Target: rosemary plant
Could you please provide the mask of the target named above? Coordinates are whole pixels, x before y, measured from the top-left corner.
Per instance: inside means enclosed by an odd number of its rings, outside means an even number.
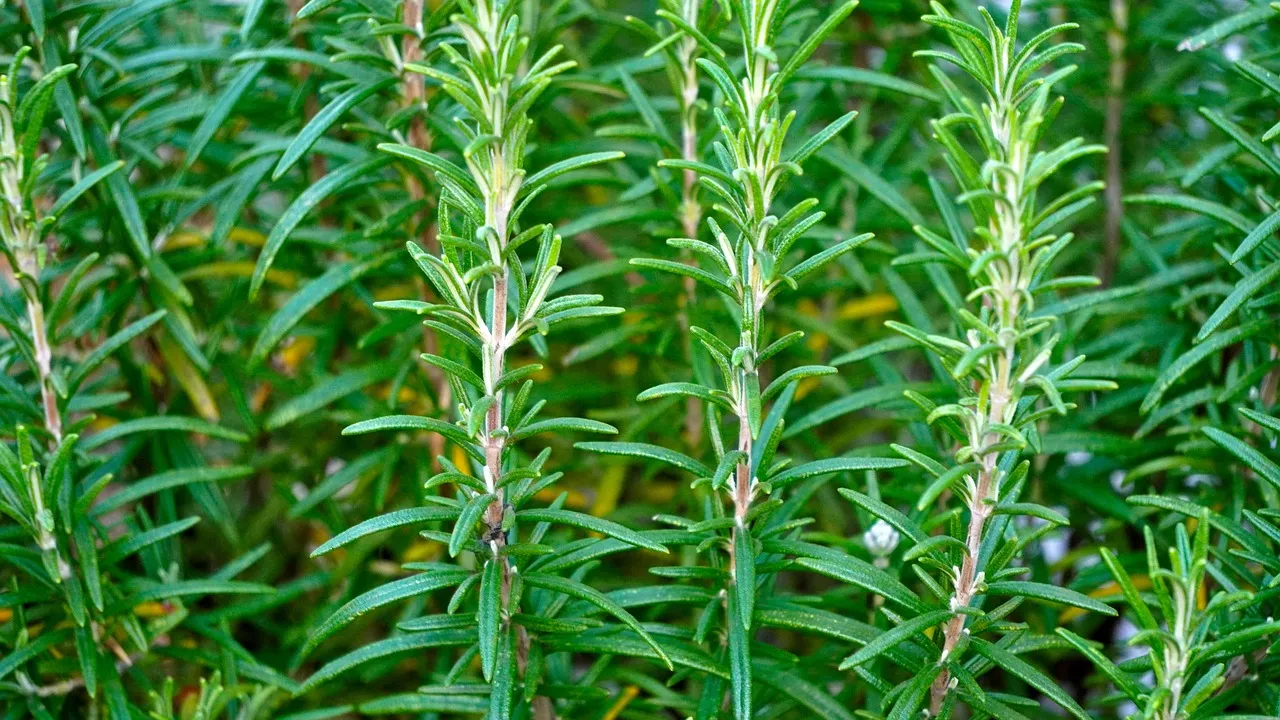
[[[1251,182],[1253,202],[1242,213],[1210,199],[1166,192],[1126,197],[1129,204],[1172,208],[1213,217],[1238,244],[1233,248],[1218,243],[1210,272],[1225,275],[1224,296],[1186,318],[1198,325],[1187,349],[1176,343],[1164,352],[1158,373],[1140,401],[1146,419],[1135,435],[1150,438],[1160,427],[1205,438],[1183,450],[1213,461],[1205,470],[1224,464],[1237,500],[1220,507],[1210,504],[1190,481],[1127,497],[1163,530],[1173,523],[1174,537],[1167,547],[1169,567],[1159,562],[1162,543],[1151,526],[1143,526],[1146,577],[1133,575],[1136,566],[1106,547],[1100,551],[1130,611],[1129,616],[1137,631],[1126,642],[1149,650],[1135,658],[1115,663],[1063,628],[1057,631],[1083,650],[1112,685],[1138,708],[1134,717],[1168,719],[1218,716],[1248,693],[1246,678],[1259,676],[1280,623],[1276,622],[1274,596],[1280,565],[1275,559],[1280,498],[1280,468],[1270,450],[1277,429],[1274,315],[1257,296],[1280,270],[1266,246],[1271,228],[1280,218],[1269,195],[1280,168],[1264,145],[1278,133],[1273,126],[1259,137],[1219,110],[1201,106],[1198,113],[1230,138],[1229,151],[1188,171],[1181,184],[1188,188],[1238,150],[1248,159],[1235,170]],[[1279,86],[1273,73],[1250,59],[1234,60],[1234,71],[1245,83],[1238,94],[1250,103],[1273,108]],[[1195,51],[1265,20],[1268,15],[1253,9],[1225,19],[1179,44],[1180,51]],[[1211,359],[1228,370],[1221,382],[1213,371],[1198,387],[1170,398],[1176,387]],[[1139,484],[1164,460],[1159,458],[1126,473],[1125,484]],[[1259,209],[1271,216],[1258,222],[1246,215]],[[1152,593],[1139,592],[1139,578],[1149,581]],[[1275,707],[1275,698],[1264,698],[1261,705]],[[1219,479],[1203,476],[1209,486]]]
[[[1266,657],[1267,637],[1280,629],[1280,621],[1260,617],[1257,596],[1246,589],[1220,590],[1208,597],[1206,574],[1210,560],[1212,527],[1224,524],[1207,509],[1179,508],[1194,512],[1195,536],[1189,537],[1186,523],[1175,524],[1175,543],[1168,548],[1169,568],[1161,566],[1155,533],[1145,527],[1147,571],[1160,621],[1149,605],[1151,601],[1139,592],[1130,573],[1108,548],[1100,551],[1132,612],[1137,629],[1128,644],[1150,649],[1133,661],[1114,663],[1082,638],[1061,627],[1057,632],[1087,655],[1114,687],[1139,709],[1135,717],[1165,719],[1216,716],[1232,699],[1230,691]],[[1237,539],[1247,547],[1267,550],[1262,539],[1238,534]],[[1139,675],[1150,672],[1154,678],[1153,687],[1145,688]],[[1258,528],[1268,533],[1276,528],[1259,517]],[[1147,498],[1159,507],[1162,498]]]
[[[785,0],[151,0],[74,3],[22,0],[0,6],[0,720],[308,720],[357,717],[624,720],[1026,718],[1050,712],[1101,720],[1240,720],[1280,717],[1280,363],[1276,105],[1280,6],[1265,0],[1041,3]],[[930,168],[940,145],[950,178]]]
[[[702,0],[664,0],[656,15],[665,22],[652,25],[630,16],[628,22],[652,44],[645,52],[646,57],[661,53],[663,66],[675,104],[677,121],[671,129],[648,95],[624,70],[620,78],[644,125],[638,128],[638,134],[651,137],[656,141],[659,159],[673,156],[678,162],[666,164],[674,172],[652,171],[653,184],[684,238],[698,238],[705,210],[698,189],[696,165],[703,150],[698,131],[698,114],[706,105],[700,94],[700,78],[697,61],[704,51],[695,34],[714,34],[722,19]],[[691,365],[696,341],[689,331],[691,314],[697,306],[696,281],[691,277],[683,277],[683,303],[678,317]],[[686,400],[685,432],[690,445],[695,448],[700,444],[704,421],[700,400],[689,396]],[[597,133],[603,136],[636,135],[637,129],[630,126],[601,128]],[[690,250],[682,248],[681,262],[697,264]]]
[[[183,580],[180,560],[165,543],[199,523],[199,516],[173,518],[162,510],[157,518],[140,506],[143,499],[184,486],[246,477],[250,467],[174,467],[137,480],[125,491],[100,497],[118,472],[146,474],[144,463],[129,462],[137,447],[116,451],[110,445],[137,433],[198,432],[242,441],[240,433],[195,418],[172,415],[135,416],[106,429],[95,428],[91,408],[117,412],[120,395],[109,360],[159,324],[166,314],[162,309],[135,320],[99,342],[83,335],[83,321],[107,310],[86,300],[108,276],[95,266],[101,255],[84,251],[76,261],[59,255],[71,236],[59,223],[119,174],[125,162],[115,160],[95,169],[44,153],[48,113],[77,65],[61,65],[44,73],[23,46],[14,55],[0,84],[0,242],[25,312],[25,325],[6,307],[4,325],[9,333],[2,350],[7,363],[26,369],[5,381],[6,403],[18,421],[6,429],[17,445],[0,444],[0,511],[15,524],[7,528],[6,553],[15,572],[9,576],[4,642],[8,648],[0,675],[12,677],[0,689],[9,716],[52,717],[54,712],[89,717],[130,717],[131,707],[123,673],[152,655],[190,615],[181,598],[217,594],[257,594],[271,588],[232,580],[233,572],[205,579]],[[90,348],[84,353],[63,351],[74,340]]]
[[[922,396],[911,397],[927,414],[927,421],[947,431],[956,440],[955,465],[949,468],[913,450],[901,447],[898,452],[935,477],[916,506],[923,510],[954,487],[968,511],[962,537],[939,536],[922,542],[912,553],[924,568],[942,571],[945,608],[901,622],[890,634],[904,639],[941,623],[941,645],[936,663],[904,683],[893,712],[912,713],[927,701],[929,716],[950,717],[959,698],[982,712],[996,713],[1000,703],[979,690],[966,650],[1018,676],[1082,719],[1088,714],[1052,680],[1017,657],[1019,632],[1006,633],[995,642],[979,637],[980,629],[1000,633],[999,619],[1011,609],[1010,603],[984,613],[980,597],[1036,598],[1115,615],[1109,607],[1076,592],[1049,585],[1011,579],[1026,571],[1009,563],[1029,540],[1068,522],[1060,513],[1039,505],[1018,502],[1030,467],[1019,455],[1038,446],[1036,424],[1051,414],[1065,414],[1075,406],[1062,400],[1063,393],[1115,389],[1113,382],[1069,378],[1084,359],[1080,356],[1056,367],[1051,363],[1059,337],[1046,335],[1057,319],[1036,307],[1037,298],[1097,282],[1093,277],[1052,277],[1050,266],[1075,236],[1052,234],[1057,216],[1098,189],[1101,183],[1086,183],[1040,207],[1036,192],[1063,164],[1106,148],[1072,139],[1050,150],[1037,149],[1063,99],[1051,100],[1052,86],[1072,72],[1071,66],[1044,77],[1036,73],[1059,56],[1084,49],[1076,44],[1045,45],[1072,24],[1051,27],[1018,47],[1019,4],[1014,3],[1003,29],[981,8],[984,30],[954,18],[935,2],[926,22],[945,31],[958,56],[929,50],[916,53],[955,64],[975,81],[983,94],[975,98],[962,90],[940,67],[933,70],[954,111],[932,125],[961,193],[956,201],[967,205],[975,221],[970,235],[957,233],[949,239],[921,226],[915,231],[932,252],[902,259],[909,262],[941,262],[964,270],[973,283],[967,300],[977,307],[954,309],[962,335],[953,339],[894,322],[892,327],[938,355],[957,384],[958,401],[938,405]],[[1013,532],[1006,518],[1019,515],[1036,517],[1048,522],[1026,537]],[[971,131],[977,143],[977,157],[962,143],[957,131]],[[876,655],[865,648],[846,661],[846,666],[865,662]],[[909,528],[918,542],[926,536],[917,529]]]
[[[428,489],[452,484],[458,497],[431,496],[432,506],[398,511],[363,522],[319,547],[313,555],[326,554],[369,534],[397,526],[445,520],[455,523],[446,538],[450,556],[474,552],[481,567],[475,570],[409,564],[407,570],[426,570],[348,601],[311,635],[308,650],[373,608],[439,588],[457,587],[447,614],[422,617],[401,626],[412,634],[383,641],[388,652],[461,644],[475,647],[460,657],[457,672],[478,652],[484,679],[490,683],[489,715],[509,718],[518,706],[531,706],[536,717],[555,717],[553,702],[537,690],[543,679],[543,644],[591,626],[555,619],[568,597],[594,604],[635,631],[669,667],[667,654],[625,609],[579,581],[580,566],[592,555],[572,552],[577,546],[548,546],[541,542],[552,524],[588,529],[635,546],[665,552],[664,546],[616,523],[563,509],[563,494],[545,510],[525,506],[560,477],[543,471],[549,449],[531,459],[516,453],[516,441],[546,432],[616,432],[610,425],[579,418],[537,419],[546,401],[532,402],[533,375],[543,366],[533,363],[514,367],[509,354],[517,344],[571,319],[616,314],[620,309],[600,305],[600,295],[549,296],[559,272],[560,238],[549,224],[520,225],[523,214],[552,179],[571,171],[620,158],[621,153],[605,152],[573,157],[528,175],[523,165],[531,122],[528,111],[556,76],[574,67],[572,62],[555,63],[556,47],[530,62],[513,1],[462,2],[452,27],[467,49],[465,57],[444,40],[433,47],[456,67],[454,75],[424,63],[405,66],[437,82],[471,120],[462,124],[464,169],[443,156],[399,143],[379,147],[430,168],[442,189],[438,219],[442,256],[431,255],[413,242],[408,250],[443,302],[387,301],[377,306],[427,315],[426,326],[460,343],[469,353],[462,361],[425,353],[421,359],[448,374],[461,414],[456,425],[426,417],[399,415],[355,423],[344,434],[391,430],[426,430],[444,435],[468,453],[469,462],[457,465],[440,457],[446,470],[427,481]],[[365,647],[329,663],[306,682],[311,687],[382,654]],[[527,269],[518,252],[532,242],[538,249]],[[455,614],[474,590],[475,611]],[[572,578],[553,574],[549,569],[578,570]],[[478,627],[478,641],[471,644],[469,627]]]
[[[724,103],[713,112],[722,138],[714,146],[716,165],[685,159],[659,161],[660,166],[697,173],[701,188],[719,200],[712,208],[726,220],[725,228],[712,217],[706,218],[714,243],[687,236],[667,243],[694,252],[715,270],[658,258],[631,261],[637,267],[687,276],[722,295],[736,312],[737,336],[732,346],[699,326],[690,329],[720,370],[720,387],[687,382],[664,383],[641,393],[640,401],[684,394],[706,403],[709,436],[716,454],[714,467],[672,450],[638,443],[580,442],[578,447],[606,453],[654,458],[695,474],[695,485],[710,491],[706,517],[696,520],[665,515],[658,518],[686,529],[709,554],[710,576],[722,582],[698,623],[697,638],[706,638],[713,627],[720,627],[722,642],[719,651],[728,661],[734,718],[753,716],[753,649],[757,595],[772,584],[778,563],[762,560],[773,550],[768,540],[794,528],[773,492],[802,479],[836,472],[897,467],[904,462],[874,458],[829,458],[788,468],[789,461],[776,456],[786,413],[800,380],[836,372],[830,366],[801,366],[785,371],[762,388],[761,373],[768,360],[804,338],[796,331],[766,344],[770,298],[872,238],[868,233],[846,239],[806,258],[793,252],[808,230],[824,218],[814,199],[805,200],[775,214],[775,203],[789,178],[801,174],[801,164],[848,125],[856,113],[846,114],[794,148],[785,148],[795,112],[783,113],[783,92],[788,82],[821,44],[851,13],[857,3],[843,3],[814,26],[789,23],[784,3],[731,4],[740,34],[743,68],[738,78],[725,50],[711,43],[698,28],[668,13],[664,16],[703,48],[697,64],[715,82]],[[780,678],[770,669],[765,681],[789,693],[808,686],[797,678]],[[710,682],[704,688],[702,707],[715,707],[720,683]],[[841,576],[843,572],[818,562],[813,568]],[[725,447],[726,425],[737,439]],[[723,619],[713,620],[718,605],[723,605]],[[785,39],[782,29],[796,33]]]

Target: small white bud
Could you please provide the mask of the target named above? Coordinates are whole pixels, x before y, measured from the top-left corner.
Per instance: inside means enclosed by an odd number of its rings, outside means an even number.
[[[1068,466],[1074,467],[1083,465],[1089,462],[1094,457],[1091,453],[1080,451],[1074,451],[1068,453],[1065,458],[1065,461]]]
[[[885,557],[892,553],[898,545],[900,540],[900,535],[897,530],[880,518],[869,529],[863,533],[863,542],[868,551],[875,557]]]

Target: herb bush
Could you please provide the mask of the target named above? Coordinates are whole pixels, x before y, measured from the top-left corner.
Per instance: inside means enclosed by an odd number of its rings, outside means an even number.
[[[0,228],[5,268],[0,316],[0,718],[203,720],[463,717],[607,720],[662,718],[1280,718],[1280,317],[1280,205],[1278,4],[1200,0],[974,3],[913,0],[296,0],[19,1],[0,6]]]

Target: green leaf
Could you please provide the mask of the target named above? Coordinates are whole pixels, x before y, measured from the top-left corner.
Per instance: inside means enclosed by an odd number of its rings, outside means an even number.
[[[1074,590],[1064,587],[1042,583],[1025,581],[999,581],[988,583],[984,592],[988,595],[1018,597],[1027,597],[1080,608],[1110,616],[1116,616],[1117,612],[1109,606]]]
[[[776,666],[769,666],[758,673],[759,681],[771,687],[778,692],[790,698],[813,714],[807,717],[820,718],[824,720],[854,720],[855,716],[842,706],[840,702],[829,694],[821,687],[805,680],[795,673]]]
[[[1052,679],[1020,658],[1000,647],[979,638],[971,638],[970,647],[976,652],[1043,693],[1065,710],[1081,720],[1090,720],[1088,713],[1082,708]]]
[[[503,565],[506,559],[492,558],[486,560],[480,583],[479,596],[479,608],[477,614],[479,644],[483,674],[487,681],[493,678],[498,657],[498,646],[501,641],[500,630],[502,623],[502,603]]]
[[[729,399],[722,393],[718,394],[712,389],[698,384],[686,382],[669,382],[648,389],[640,393],[636,399],[641,402],[677,395],[697,398],[720,406],[730,410],[731,405]]]
[[[925,219],[913,205],[894,187],[878,175],[869,167],[842,149],[828,146],[819,153],[820,157],[841,172],[848,176],[905,220],[908,226],[925,225]]]
[[[184,167],[189,168],[195,164],[204,149],[243,95],[253,84],[257,77],[265,67],[266,63],[262,61],[247,63],[235,78],[225,85],[221,93],[211,109],[204,116],[187,146]]]
[[[510,440],[514,441],[544,433],[583,432],[595,433],[612,435],[617,433],[617,429],[606,423],[583,418],[554,418],[535,422],[523,426],[511,433]]]
[[[796,74],[796,78],[802,80],[813,80],[848,83],[882,89],[938,103],[941,99],[937,93],[923,86],[889,74],[852,66],[840,65],[802,67]]]
[[[315,558],[342,547],[366,536],[409,525],[414,525],[455,519],[460,511],[455,508],[427,507],[416,507],[391,512],[366,520],[331,538],[313,551],[309,557]]]
[[[1257,473],[1261,477],[1280,490],[1280,466],[1262,454],[1259,450],[1231,435],[1213,427],[1205,427],[1201,430],[1212,441],[1238,458]]]
[[[1055,632],[1088,658],[1114,685],[1133,701],[1139,701],[1144,694],[1142,688],[1091,643],[1078,635],[1063,627],[1057,627]]]
[[[822,130],[812,136],[789,158],[789,162],[801,164],[819,150],[844,129],[857,115],[857,111],[850,111],[831,123]]]
[[[104,565],[113,565],[151,545],[175,536],[194,526],[199,523],[200,518],[193,516],[121,538],[103,547],[99,555],[99,561]]]
[[[737,618],[746,632],[751,630],[754,611],[754,602],[756,589],[755,566],[756,561],[753,542],[750,532],[739,523],[734,529],[733,536],[734,559],[733,574],[734,591],[736,598]]]
[[[1238,125],[1214,109],[1202,107],[1198,110],[1207,119],[1232,138],[1236,143],[1253,156],[1274,175],[1280,176],[1280,160],[1260,142]]]
[[[902,513],[881,501],[847,488],[839,488],[839,494],[876,517],[882,519],[903,535],[909,538],[915,543],[921,543],[928,539],[926,533]]]
[[[142,498],[161,491],[197,483],[206,483],[226,482],[242,479],[251,476],[254,472],[254,467],[237,465],[233,466],[184,468],[163,472],[134,482],[95,503],[90,511],[93,515],[98,516],[138,501]]]
[[[401,364],[394,362],[384,362],[351,369],[330,378],[316,381],[305,393],[291,398],[273,411],[263,423],[264,430],[273,431],[310,416],[325,407],[372,384],[390,379],[399,371]]]
[[[479,697],[460,694],[428,694],[421,692],[394,695],[362,703],[353,708],[364,715],[378,716],[411,714],[417,716],[435,713],[481,715],[489,710],[490,704],[483,696]],[[304,717],[292,716],[287,720],[310,720]],[[341,712],[350,712],[344,708]]]
[[[476,525],[488,506],[493,502],[494,498],[492,494],[481,494],[473,497],[464,505],[452,532],[450,536],[448,549],[450,557],[456,557],[475,533]]]
[[[607,454],[639,457],[656,460],[690,472],[699,477],[709,477],[713,474],[712,470],[691,457],[658,445],[630,442],[578,442],[573,446],[578,449]]]
[[[121,438],[135,433],[180,432],[200,434],[241,443],[248,442],[249,437],[243,433],[233,430],[196,418],[173,415],[164,415],[124,421],[111,426],[81,442],[80,448],[86,452],[94,450]]]
[[[526,195],[541,185],[563,174],[594,165],[624,158],[626,154],[616,151],[607,151],[586,154],[554,163],[531,175],[524,180],[521,187],[521,195]]]
[[[513,640],[512,632],[504,632],[500,635],[490,689],[489,718],[505,718],[512,717],[512,709],[515,692],[516,679],[515,654],[512,650]]]
[[[797,281],[826,265],[838,257],[863,245],[875,237],[870,233],[865,233],[860,235],[840,241],[835,245],[805,259],[786,271],[786,275]]]
[[[932,386],[909,384],[889,384],[856,391],[819,407],[790,425],[784,433],[783,438],[790,438],[812,428],[827,424],[836,418],[873,406],[893,401],[901,401],[905,390],[916,390],[922,392],[928,392]]]
[[[476,634],[472,629],[456,629],[428,632],[412,633],[367,644],[324,665],[302,684],[299,694],[305,694],[320,685],[363,664],[391,656],[445,646],[469,645],[475,642]]]
[[[650,646],[668,668],[673,669],[670,658],[651,636],[630,613],[598,591],[577,581],[542,573],[529,572],[522,575],[526,584],[586,601],[621,621],[631,629]]]
[[[674,261],[657,259],[637,258],[630,261],[633,266],[660,271],[692,278],[722,293],[730,298],[735,298],[736,294],[733,288],[726,282],[701,268]]]
[[[65,642],[71,632],[65,629],[52,631],[42,634],[34,640],[10,652],[4,657],[0,659],[0,679],[4,678],[24,664],[32,660],[60,643]]]
[[[265,584],[228,580],[200,579],[159,583],[128,596],[108,607],[108,613],[118,613],[128,611],[140,603],[189,596],[201,596],[213,594],[269,594],[275,592],[275,588]]]
[[[578,512],[568,510],[549,508],[551,509],[524,509],[517,512],[517,520],[533,522],[545,522],[576,527],[610,537],[635,546],[662,553],[670,552],[664,545],[651,541],[640,534],[618,523]]]
[[[86,692],[92,698],[96,697],[98,684],[98,661],[97,642],[93,635],[92,628],[87,625],[74,628],[76,648],[76,652],[79,662]]]
[[[308,214],[332,193],[342,189],[356,179],[374,174],[391,161],[387,157],[376,157],[360,161],[352,161],[330,172],[302,192],[286,209],[277,221],[270,234],[257,261],[250,283],[250,299],[256,298],[274,261],[275,256],[288,238]],[[351,263],[340,267],[361,267],[369,261]],[[328,277],[338,269],[334,268],[321,277]]]
[[[113,335],[96,348],[84,361],[79,364],[67,382],[69,389],[73,391],[81,385],[95,369],[99,367],[110,355],[127,345],[130,341],[144,333],[168,314],[163,310],[158,310],[130,324]]]
[[[908,462],[887,457],[829,457],[825,460],[813,460],[782,471],[768,480],[775,487],[782,487],[800,480],[836,473],[854,473],[861,470],[892,470],[898,468],[905,468]]]
[[[338,290],[390,259],[391,254],[387,253],[370,258],[341,264],[333,267],[317,278],[309,282],[280,307],[269,319],[256,340],[250,355],[250,365],[260,364],[274,348],[305,315]],[[262,267],[261,257],[258,266]]]
[[[1212,334],[1215,330],[1260,290],[1271,285],[1280,274],[1280,262],[1273,262],[1260,270],[1242,278],[1209,318],[1203,324],[1194,339],[1198,344]]]
[[[1258,24],[1268,21],[1276,12],[1274,7],[1267,5],[1253,5],[1247,9],[1219,21],[1203,31],[1181,41],[1177,46],[1180,51],[1197,51]]]
[[[464,429],[456,425],[432,418],[407,415],[392,415],[355,423],[343,429],[342,435],[360,435],[374,432],[397,431],[415,431],[422,430],[434,432],[461,444],[469,444],[470,440]]]
[[[840,663],[839,669],[846,670],[865,663],[875,658],[927,629],[948,621],[952,616],[952,612],[938,609],[901,622],[890,630],[884,632]]]
[[[907,587],[887,573],[851,556],[840,558],[826,558],[822,559],[803,557],[796,560],[794,564],[843,582],[860,587],[912,610],[921,611],[923,607],[917,596]]]
[[[1253,336],[1270,325],[1268,320],[1260,318],[1225,332],[1213,336],[1206,341],[1196,345],[1173,361],[1161,373],[1140,406],[1140,412],[1145,415],[1152,410],[1170,387],[1195,365],[1229,346]]]
[[[387,78],[372,84],[359,84],[347,90],[335,98],[314,116],[292,141],[278,162],[271,175],[272,180],[277,180],[303,157],[303,156],[339,118],[364,100],[398,82],[397,78]]]
[[[436,154],[406,145],[384,143],[377,146],[380,151],[394,156],[410,160],[434,172],[442,174],[457,183],[464,188],[475,190],[475,183],[467,170]]]
[[[1132,195],[1124,198],[1125,204],[1154,205],[1192,212],[1215,220],[1245,233],[1251,232],[1255,224],[1239,212],[1218,203],[1191,196],[1172,194],[1162,194],[1158,195]]]
[[[752,667],[750,646],[749,627],[744,627],[742,623],[729,620],[727,624],[728,644],[732,705],[735,720],[749,720],[752,716]],[[742,613],[737,606],[739,596],[737,592],[729,594],[727,601],[727,612],[729,618],[739,617]]]
[[[1247,255],[1275,233],[1280,227],[1280,208],[1266,218],[1249,232],[1231,256],[1230,261],[1233,264],[1239,263]]]
[[[112,173],[105,178],[106,187],[119,214],[127,235],[138,257],[144,260],[150,257],[152,253],[149,236],[133,189],[123,173]],[[116,160],[111,151],[106,138],[101,128],[95,125],[91,127],[89,138],[93,156],[100,167],[105,167]],[[63,117],[69,128],[80,125],[79,111],[67,112],[64,108]],[[56,91],[61,105],[63,92],[71,107],[75,108],[75,100],[66,84],[61,84]],[[67,118],[75,117],[74,123]]]
[[[59,197],[44,215],[48,217],[59,218],[74,202],[100,182],[125,166],[124,161],[116,160],[94,170],[80,179]]]

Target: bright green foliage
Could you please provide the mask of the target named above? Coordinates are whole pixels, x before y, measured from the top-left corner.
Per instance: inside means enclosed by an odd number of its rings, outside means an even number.
[[[1062,717],[1139,720],[1280,718],[1280,293],[1278,4],[1184,0],[1042,3],[905,0],[133,0],[79,3],[22,0],[0,10],[0,720],[308,720],[369,717],[513,720],[877,720]]]
[[[892,327],[937,355],[956,383],[958,398],[940,403],[922,395],[911,395],[930,423],[955,439],[955,465],[947,469],[905,447],[899,452],[936,477],[915,507],[920,512],[932,507],[939,496],[954,491],[967,508],[964,533],[917,555],[919,572],[941,571],[935,582],[950,591],[939,598],[952,614],[944,623],[942,644],[936,668],[908,679],[892,712],[911,716],[927,703],[929,715],[947,717],[954,711],[956,689],[969,706],[997,715],[1005,710],[975,684],[980,675],[964,665],[967,648],[1040,690],[1077,717],[1088,718],[1083,709],[1039,671],[1015,656],[1020,643],[1035,642],[1020,631],[1007,632],[993,645],[978,629],[1002,630],[975,600],[984,595],[1034,599],[1116,614],[1108,607],[1052,585],[1012,580],[1027,571],[1011,563],[1030,539],[1070,521],[1041,505],[1020,502],[1030,467],[1019,456],[1040,447],[1036,428],[1047,416],[1069,412],[1063,394],[1116,389],[1113,382],[1072,378],[1084,357],[1053,365],[1057,318],[1037,309],[1037,303],[1073,287],[1098,284],[1095,278],[1054,278],[1050,266],[1075,237],[1051,232],[1075,203],[1086,202],[1098,184],[1086,184],[1040,206],[1037,192],[1065,163],[1106,149],[1074,138],[1045,151],[1038,148],[1064,101],[1051,95],[1055,83],[1070,74],[1072,67],[1043,76],[1037,73],[1057,57],[1083,49],[1078,45],[1049,43],[1072,24],[1050,28],[1020,45],[1016,5],[1002,29],[983,8],[984,30],[951,17],[940,4],[925,21],[946,31],[958,55],[924,51],[919,54],[957,65],[981,88],[982,95],[967,94],[937,66],[933,70],[953,111],[931,125],[960,192],[955,202],[967,205],[976,225],[949,238],[920,225],[913,229],[933,252],[902,256],[896,262],[953,264],[969,276],[965,304],[952,307],[960,336],[951,337],[896,323]],[[1009,522],[1020,515],[1041,518],[1049,523],[1023,536]],[[961,134],[975,136],[977,152],[965,148]]]

